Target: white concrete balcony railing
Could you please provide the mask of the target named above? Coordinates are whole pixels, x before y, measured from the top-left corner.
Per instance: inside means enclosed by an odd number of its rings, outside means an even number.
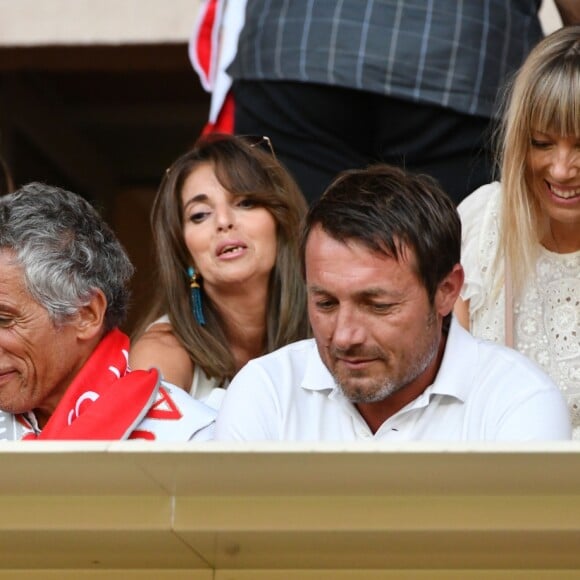
[[[0,579],[73,580],[78,578],[228,580],[459,580],[579,578],[580,565],[580,444],[573,442],[519,445],[413,444],[400,445],[282,444],[187,444],[166,446],[136,441],[119,443],[20,442],[0,444]]]

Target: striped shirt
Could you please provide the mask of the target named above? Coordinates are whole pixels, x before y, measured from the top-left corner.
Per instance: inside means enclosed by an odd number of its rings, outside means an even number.
[[[543,36],[537,13],[541,0],[248,0],[245,25],[240,36],[237,55],[228,72],[236,79],[299,81],[344,86],[414,101],[440,105],[462,112],[487,117],[492,116],[499,88],[521,64],[533,46]]]

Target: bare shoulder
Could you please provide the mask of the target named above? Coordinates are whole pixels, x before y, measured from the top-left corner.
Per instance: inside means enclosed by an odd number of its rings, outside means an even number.
[[[171,325],[167,323],[160,323],[152,326],[132,345],[129,357],[130,366],[134,369],[148,369],[154,367],[160,370],[165,380],[189,391],[193,378],[194,364],[189,355],[172,331]]]

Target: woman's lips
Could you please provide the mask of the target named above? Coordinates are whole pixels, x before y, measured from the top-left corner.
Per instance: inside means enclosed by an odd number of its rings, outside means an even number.
[[[553,195],[561,199],[566,200],[573,199],[580,196],[580,187],[578,186],[572,187],[557,185],[548,182],[547,184],[550,191]]]
[[[243,254],[247,249],[247,245],[240,241],[228,241],[222,243],[217,247],[216,252],[217,257],[221,259],[230,259],[235,258]]]

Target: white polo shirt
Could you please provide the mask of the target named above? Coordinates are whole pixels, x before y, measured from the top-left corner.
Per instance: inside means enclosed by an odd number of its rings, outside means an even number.
[[[236,376],[227,390],[216,424],[216,440],[348,441],[369,439],[402,441],[427,440],[464,441],[510,441],[571,439],[571,431],[569,415],[561,393],[548,376],[523,355],[511,349],[474,338],[453,319],[442,363],[435,381],[418,397],[392,416],[373,434],[353,404],[344,397],[319,355],[314,339],[296,342],[248,363]]]

